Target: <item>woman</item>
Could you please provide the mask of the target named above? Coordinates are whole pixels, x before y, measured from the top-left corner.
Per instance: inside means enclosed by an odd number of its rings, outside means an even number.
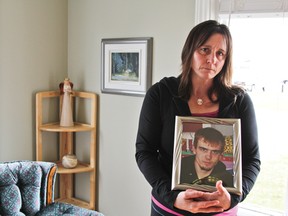
[[[164,78],[149,89],[145,97],[140,115],[136,146],[136,159],[139,167],[152,188],[152,200],[151,215],[215,215],[224,211],[231,215],[236,215],[238,202],[243,201],[253,186],[260,169],[260,162],[257,129],[255,114],[252,102],[248,94],[242,89],[232,85],[232,40],[228,27],[211,20],[199,24],[192,29],[187,38],[182,51],[182,74],[178,77]],[[216,185],[217,191],[212,193],[198,191],[189,189],[185,191],[171,191],[175,116],[193,116],[227,118],[241,118],[242,146],[242,195],[229,194],[220,181]]]

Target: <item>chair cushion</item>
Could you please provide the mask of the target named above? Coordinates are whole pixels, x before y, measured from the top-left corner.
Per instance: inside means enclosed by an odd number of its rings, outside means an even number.
[[[44,208],[39,212],[35,215],[38,216],[55,216],[55,215],[59,216],[63,215],[68,216],[104,216],[104,215],[96,211],[90,210],[73,205],[65,203],[55,202],[45,208]]]
[[[27,162],[23,163],[19,162],[9,163],[0,164],[0,215],[24,215],[35,215],[40,209],[40,191],[42,174],[41,167],[37,163],[31,162]]]

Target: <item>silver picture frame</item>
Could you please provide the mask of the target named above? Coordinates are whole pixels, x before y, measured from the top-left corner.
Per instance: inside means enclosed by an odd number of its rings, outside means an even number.
[[[153,37],[141,37],[139,38],[112,38],[102,39],[101,44],[102,71],[101,84],[101,89],[102,93],[121,94],[127,95],[144,96],[146,92],[151,85],[152,67],[152,59]]]
[[[176,116],[175,125],[174,149],[173,156],[172,183],[172,190],[181,190],[192,189],[211,192],[216,191],[215,182],[223,179],[215,178],[212,175],[206,178],[206,181],[199,181],[198,176],[192,176],[191,179],[197,179],[191,182],[187,180],[196,171],[185,171],[188,170],[192,170],[196,160],[195,152],[192,151],[194,142],[195,134],[199,129],[209,127],[216,129],[225,137],[225,143],[224,150],[221,154],[221,164],[225,164],[227,172],[231,173],[231,183],[224,185],[228,192],[240,195],[242,194],[242,185],[241,140],[241,123],[240,119],[197,117],[188,117]],[[194,158],[192,163],[188,157]],[[205,184],[209,178],[209,184]],[[189,163],[187,163],[187,159],[189,159]],[[189,177],[184,177],[189,174]],[[215,179],[213,183],[213,178]]]

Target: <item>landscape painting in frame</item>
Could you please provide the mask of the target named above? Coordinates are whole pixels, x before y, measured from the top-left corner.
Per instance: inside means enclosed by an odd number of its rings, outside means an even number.
[[[217,181],[221,180],[223,185],[229,192],[241,195],[242,191],[241,151],[241,124],[240,119],[232,119],[200,117],[187,117],[177,116],[175,122],[175,129],[172,178],[172,190],[185,190],[189,188],[198,190],[211,192],[216,190],[215,186]]]
[[[103,93],[122,94],[143,96],[151,85],[152,61],[152,38],[125,38],[121,39],[102,39],[102,68],[101,89]]]

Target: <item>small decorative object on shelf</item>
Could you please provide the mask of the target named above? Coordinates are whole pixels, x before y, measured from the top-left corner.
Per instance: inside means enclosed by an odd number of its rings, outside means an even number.
[[[74,125],[73,121],[73,117],[71,103],[70,95],[74,93],[72,91],[73,87],[73,83],[69,81],[71,80],[69,78],[65,78],[64,82],[62,82],[59,84],[60,92],[61,96],[63,93],[62,105],[60,121],[60,126],[65,127],[70,127]]]
[[[62,165],[66,168],[74,168],[76,167],[78,163],[78,159],[77,159],[76,155],[72,154],[66,154],[68,155],[64,155],[62,159]]]

